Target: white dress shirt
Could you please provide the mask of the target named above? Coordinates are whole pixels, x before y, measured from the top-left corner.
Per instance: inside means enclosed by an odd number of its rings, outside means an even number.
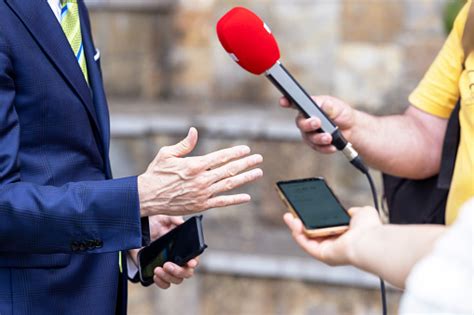
[[[474,235],[473,230],[474,222],[474,197],[464,205],[457,220],[439,240],[431,253],[415,265],[406,282],[406,290],[401,302],[400,314],[406,315],[411,314],[474,314],[474,296],[473,292],[474,278],[473,244]]]
[[[56,17],[59,22],[61,21],[61,4],[60,0],[47,0],[47,1]]]

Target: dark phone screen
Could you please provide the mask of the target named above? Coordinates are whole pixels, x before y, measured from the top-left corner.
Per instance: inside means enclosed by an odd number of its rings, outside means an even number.
[[[155,257],[150,259],[144,267],[142,267],[142,276],[145,278],[153,278],[154,274],[154,270],[155,268],[160,266],[161,267],[168,261],[169,261],[170,256],[170,252],[172,251],[174,243],[175,242],[171,241],[170,242],[160,249],[158,249],[158,253],[154,254]]]
[[[193,217],[153,242],[141,251],[140,256],[140,262],[141,274],[143,279],[152,279],[154,275],[154,269],[157,267],[161,267],[168,261],[181,265],[187,262],[195,254],[199,254],[205,246],[202,234],[202,229],[197,226],[201,224],[201,219],[197,217]]]
[[[314,179],[309,179],[278,183],[278,187],[282,190],[287,199],[298,215],[307,229],[313,229],[338,226],[349,225],[350,217],[336,198],[323,179]]]

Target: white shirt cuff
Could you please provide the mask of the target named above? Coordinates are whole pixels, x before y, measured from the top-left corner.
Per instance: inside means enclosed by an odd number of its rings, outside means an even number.
[[[138,272],[138,267],[128,253],[126,258],[127,260],[127,274],[130,279],[134,279],[137,276]]]

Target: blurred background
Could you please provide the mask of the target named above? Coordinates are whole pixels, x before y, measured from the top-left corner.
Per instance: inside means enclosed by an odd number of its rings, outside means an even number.
[[[237,5],[252,9],[269,24],[279,43],[284,64],[311,94],[334,94],[355,106],[375,114],[401,113],[407,105],[407,96],[421,78],[443,43],[452,20],[463,1],[429,0],[250,0],[243,1],[201,0],[86,0],[91,14],[96,46],[100,49],[102,68],[111,111],[112,144],[111,157],[115,177],[139,174],[144,171],[161,146],[177,143],[192,125],[200,131],[199,145],[194,154],[198,155],[237,144],[248,144],[254,152],[263,154],[265,178],[245,188],[254,200],[245,206],[211,210],[205,214],[205,238],[209,247],[202,257],[198,275],[181,285],[165,291],[153,287],[143,288],[139,285],[130,285],[129,314],[194,314],[201,315],[224,314],[381,314],[378,278],[349,267],[330,268],[309,258],[292,241],[281,219],[285,210],[274,189],[275,181],[323,175],[346,206],[372,204],[367,181],[339,155],[329,157],[316,154],[302,143],[294,122],[295,112],[280,109],[277,104],[280,95],[266,79],[250,75],[235,65],[221,47],[215,34],[215,23],[227,11]],[[401,292],[392,288],[388,293],[390,314],[396,313]]]

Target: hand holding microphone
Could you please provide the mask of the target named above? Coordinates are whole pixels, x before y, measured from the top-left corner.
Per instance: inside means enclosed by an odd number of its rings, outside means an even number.
[[[219,40],[224,48],[229,54],[233,60],[246,70],[257,75],[265,73],[266,76],[290,102],[298,108],[304,117],[308,118],[315,117],[319,119],[319,127],[316,132],[331,134],[331,143],[337,150],[342,151],[351,163],[363,173],[369,172],[357,152],[345,138],[338,127],[326,114],[284,67],[280,61],[280,52],[276,41],[271,32],[270,28],[256,15],[247,9],[240,7],[236,7],[225,14],[219,21],[216,28]],[[319,140],[325,140],[323,134]]]
[[[349,142],[352,137],[353,131],[355,127],[356,118],[355,120],[356,111],[349,105],[343,101],[334,97],[325,95],[323,96],[312,96],[313,100],[317,103],[329,118],[336,124],[343,135]],[[307,118],[301,113],[299,113],[296,119],[296,124],[300,130],[300,131],[305,142],[316,151],[326,154],[330,154],[336,152],[337,150],[332,144],[332,138],[330,134],[318,132],[321,127],[321,123],[318,117],[313,117]],[[282,108],[291,108],[293,107],[289,100],[282,96],[279,103]]]

